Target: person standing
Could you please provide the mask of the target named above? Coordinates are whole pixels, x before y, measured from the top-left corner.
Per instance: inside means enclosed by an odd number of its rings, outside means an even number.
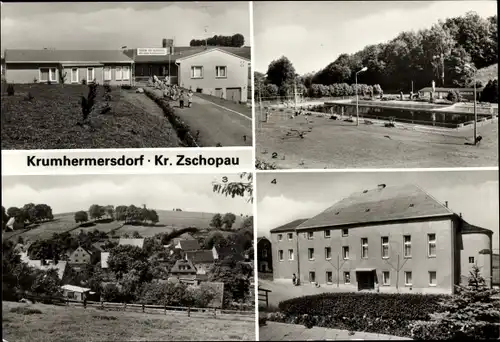
[[[191,89],[188,92],[188,108],[191,108],[192,106],[193,93]]]
[[[297,278],[295,273],[294,273],[292,278],[293,282],[293,285],[297,285],[296,282],[297,282]]]
[[[180,93],[179,100],[179,106],[180,108],[184,108],[185,96],[183,89]]]

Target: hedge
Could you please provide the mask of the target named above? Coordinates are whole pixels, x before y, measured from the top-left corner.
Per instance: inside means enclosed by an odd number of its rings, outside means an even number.
[[[299,324],[349,330],[350,331],[363,331],[401,336],[411,337],[411,323],[418,321],[428,321],[430,318],[429,314],[442,311],[439,302],[449,296],[443,295],[397,294],[363,293],[326,293],[322,294],[295,298],[279,303],[281,314],[268,315],[268,319],[286,323]]]
[[[162,97],[157,95],[154,91],[144,87],[144,93],[150,98],[158,104],[163,111],[165,116],[169,121],[176,132],[180,140],[185,144],[190,147],[199,147],[195,139],[191,133],[190,127],[178,117],[175,113],[175,111],[170,104],[168,100],[166,100]]]

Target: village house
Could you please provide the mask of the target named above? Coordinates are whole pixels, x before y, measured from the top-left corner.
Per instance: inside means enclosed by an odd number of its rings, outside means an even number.
[[[212,248],[212,253],[214,257],[215,260],[222,261],[225,259],[230,257],[232,260],[237,262],[242,261],[246,261],[248,258],[248,256],[239,245],[229,245],[231,246],[226,246],[222,247],[218,246]]]
[[[462,216],[451,211],[446,203],[442,204],[419,187],[414,185],[387,187],[382,183],[377,188],[356,193],[340,201],[316,216],[309,219],[296,221],[271,231],[273,270],[274,279],[290,281],[294,272],[302,283],[310,283],[341,288],[349,291],[378,289],[382,292],[453,293],[455,284],[465,283],[473,265],[478,265],[487,281],[491,285],[492,265],[492,231],[467,223]]]
[[[454,88],[434,87],[434,96],[438,98],[446,98],[449,92],[455,91],[459,92],[461,96],[465,99],[469,100],[473,100],[474,96],[474,88]],[[419,90],[419,92],[424,96],[429,97],[433,91],[433,87],[426,87]],[[477,87],[476,89],[477,99],[479,100],[481,94],[484,88],[485,87]]]
[[[118,245],[123,246],[127,245],[134,246],[141,248],[143,248],[144,242],[144,238],[120,238],[118,244]]]
[[[97,297],[93,298],[91,298],[95,296],[95,292],[92,292],[90,288],[84,288],[79,286],[69,285],[64,285],[60,287],[63,291],[63,297],[68,299],[71,300],[84,301],[84,299],[91,300],[95,300],[99,299]]]
[[[272,245],[270,240],[265,237],[257,237],[257,263],[258,271],[264,273],[268,272],[272,272]]]
[[[191,240],[179,240],[179,241],[175,246],[175,248],[182,250],[184,252],[199,250],[201,247],[199,244],[198,240],[193,239]]]
[[[185,259],[191,261],[196,269],[196,274],[206,274],[210,273],[213,267],[215,261],[212,250],[197,250],[193,251],[187,251],[185,254]]]
[[[196,279],[197,271],[195,267],[191,261],[183,259],[178,259],[170,271],[170,275],[179,279],[180,281],[185,280],[193,281]]]
[[[108,83],[114,85],[132,85],[132,74],[133,60],[121,50],[69,50],[47,49],[38,50],[20,49],[6,49],[5,54],[5,74],[7,83],[50,83],[81,84],[84,79],[86,83],[95,81],[101,84]]]
[[[71,269],[69,266],[68,262],[64,261],[42,260],[31,260],[26,254],[25,256],[21,256],[21,260],[26,263],[31,267],[41,270],[45,271],[52,270],[56,270],[58,276],[61,281],[65,282],[71,274]]]
[[[73,250],[67,251],[68,261],[72,267],[79,265],[94,264],[98,262],[100,257],[100,253],[97,249],[93,247],[93,245],[91,249],[86,249],[81,246]]]
[[[105,270],[109,268],[108,264],[108,260],[109,258],[110,252],[101,252],[101,269]]]

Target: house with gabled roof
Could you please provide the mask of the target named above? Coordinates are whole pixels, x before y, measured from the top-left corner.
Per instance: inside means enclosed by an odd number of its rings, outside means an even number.
[[[463,217],[448,208],[448,202],[441,203],[417,185],[389,186],[381,183],[378,187],[361,191],[343,199],[310,219],[295,221],[271,231],[271,235],[274,279],[290,281],[295,273],[301,284],[310,283],[341,288],[347,291],[377,290],[384,292],[433,293],[453,293],[456,285],[466,282],[469,271],[473,265],[479,265],[485,278],[491,285],[492,267],[492,231],[469,224]]]
[[[141,248],[143,248],[144,242],[144,238],[120,238],[118,244],[119,245],[128,245],[135,246]]]
[[[70,50],[48,49],[6,49],[5,54],[5,74],[7,82],[12,83],[51,83],[80,84],[84,81],[88,83],[94,81],[101,84],[108,83],[114,85],[132,85],[132,69],[134,61],[121,50]]]
[[[59,261],[55,262],[51,260],[32,260],[27,257],[22,258],[23,262],[27,263],[29,267],[32,267],[39,270],[47,271],[52,270],[56,270],[59,279],[63,281],[66,280],[70,273],[70,268],[68,262],[64,261]]]
[[[182,250],[183,252],[199,250],[201,247],[197,239],[190,239],[188,240],[179,240],[177,244],[176,243],[175,248]]]
[[[180,280],[182,279],[195,280],[197,272],[195,267],[191,261],[183,259],[179,259],[179,261],[178,259],[172,268],[171,267],[170,274],[171,276],[176,277]]]
[[[198,274],[205,274],[210,273],[215,262],[212,250],[196,250],[192,251],[185,251],[185,259],[191,261],[195,267]]]
[[[266,273],[267,272],[272,272],[272,245],[270,240],[263,236],[261,237],[257,237],[257,262],[258,272]]]

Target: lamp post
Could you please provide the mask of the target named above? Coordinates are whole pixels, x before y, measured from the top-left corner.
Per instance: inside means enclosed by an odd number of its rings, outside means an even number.
[[[474,97],[474,137],[473,135],[474,140],[473,144],[476,145],[477,141],[477,104],[476,79],[477,69],[471,65],[469,64],[465,64],[464,66],[469,69],[473,71],[473,77]]]
[[[365,72],[367,69],[367,67],[363,67],[362,69],[357,72],[356,72],[355,76],[356,92],[356,116],[357,120],[356,122],[356,126],[359,126],[359,101],[358,88],[357,75],[362,72]]]

